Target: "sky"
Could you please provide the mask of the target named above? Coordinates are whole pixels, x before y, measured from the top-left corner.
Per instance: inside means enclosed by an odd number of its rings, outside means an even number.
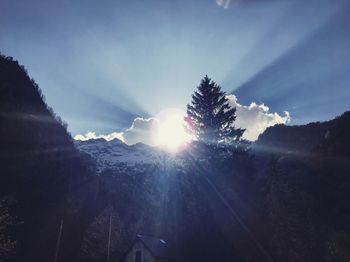
[[[68,128],[73,136],[90,132],[90,136],[109,135],[129,137],[135,129],[148,127],[160,112],[169,108],[184,109],[191,99],[192,93],[206,74],[219,84],[229,95],[230,103],[237,108],[237,125],[247,128],[246,138],[253,140],[267,127],[278,123],[303,124],[313,121],[328,120],[350,109],[350,16],[350,4],[345,0],[171,0],[132,0],[128,1],[110,0],[59,1],[41,0],[22,1],[17,0],[2,0],[0,10],[0,53],[13,57],[26,67],[30,75],[38,83],[44,94],[47,102],[68,124]]]

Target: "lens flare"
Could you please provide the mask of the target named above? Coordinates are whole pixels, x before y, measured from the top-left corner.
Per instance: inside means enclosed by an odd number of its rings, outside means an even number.
[[[176,151],[186,144],[189,141],[190,137],[186,132],[185,129],[184,114],[182,110],[172,109],[166,109],[156,116],[159,120],[159,124],[157,128],[157,141],[160,146],[163,146],[172,151]]]

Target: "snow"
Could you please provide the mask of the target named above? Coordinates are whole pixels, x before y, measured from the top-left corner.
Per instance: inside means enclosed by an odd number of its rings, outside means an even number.
[[[97,168],[97,172],[101,173],[103,169],[108,168],[117,168],[122,166],[133,167],[145,164],[150,165],[162,164],[167,158],[168,154],[158,148],[153,147],[140,143],[133,145],[128,145],[124,143],[118,139],[114,139],[110,141],[106,141],[106,140],[102,138],[100,139],[92,139],[85,141],[75,141],[76,147],[80,150],[88,154],[96,160]]]

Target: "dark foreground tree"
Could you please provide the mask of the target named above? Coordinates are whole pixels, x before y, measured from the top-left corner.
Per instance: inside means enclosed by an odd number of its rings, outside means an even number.
[[[238,129],[233,126],[236,119],[236,108],[230,107],[225,91],[222,91],[220,86],[218,85],[207,76],[205,76],[201,81],[201,82],[192,96],[191,104],[187,104],[187,115],[185,119],[188,124],[190,130],[198,140],[210,144],[214,144],[222,142],[228,142],[239,141],[245,129]]]
[[[8,197],[1,197],[0,200],[0,261],[6,261],[15,253],[15,249],[17,246],[18,242],[11,237],[10,235],[11,231],[17,222],[15,217],[11,216],[8,209],[9,203],[14,201],[14,200]]]

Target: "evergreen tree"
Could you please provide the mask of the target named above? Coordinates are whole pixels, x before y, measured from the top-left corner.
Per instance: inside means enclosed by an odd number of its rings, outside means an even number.
[[[205,76],[201,81],[201,82],[192,96],[191,104],[187,104],[187,115],[185,119],[188,124],[190,130],[198,140],[210,144],[214,144],[220,142],[226,142],[239,141],[245,129],[236,129],[233,125],[236,118],[236,108],[231,108],[226,97],[226,93],[222,91],[220,86],[218,85],[207,76]]]

